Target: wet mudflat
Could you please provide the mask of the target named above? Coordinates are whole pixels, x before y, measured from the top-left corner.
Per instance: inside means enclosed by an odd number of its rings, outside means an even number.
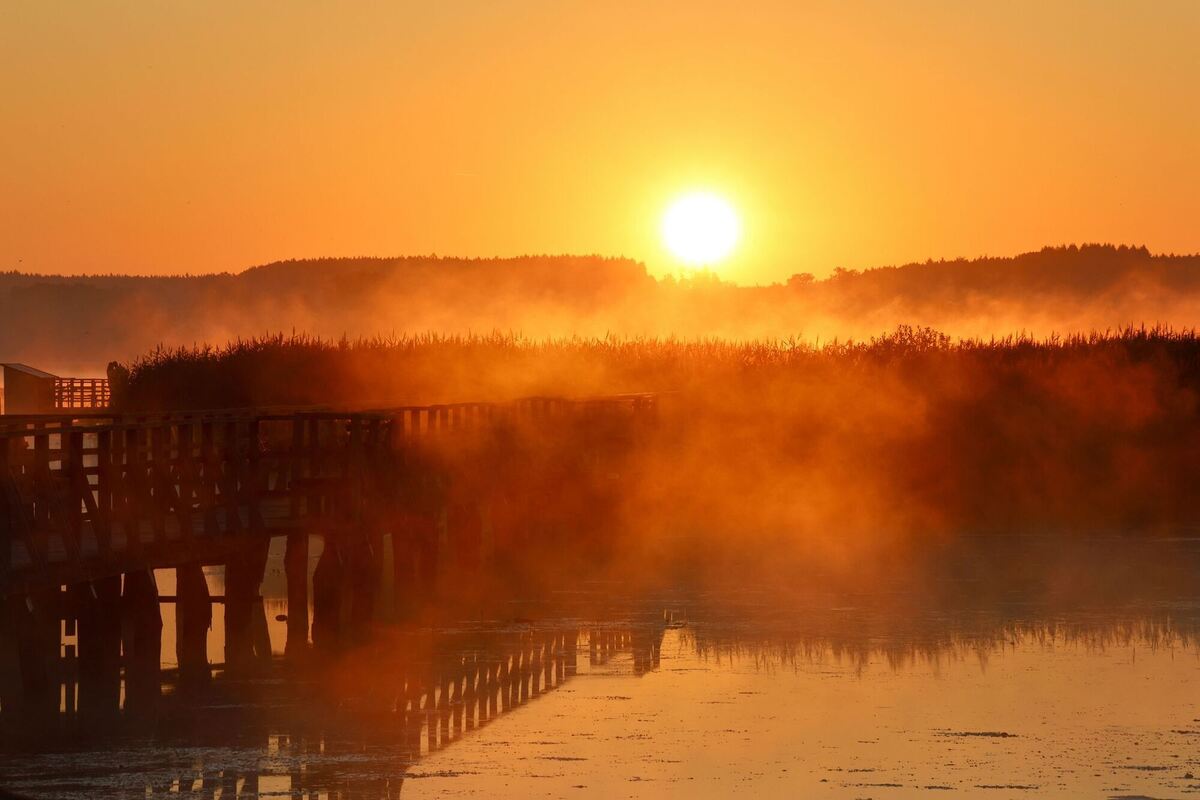
[[[622,596],[618,587],[588,590],[604,600],[581,602],[578,590],[483,618],[381,632],[377,640],[318,670],[280,671],[250,680],[226,681],[218,674],[207,691],[184,695],[169,686],[157,714],[87,725],[59,720],[46,731],[5,722],[0,759],[0,788],[36,798],[147,797],[726,797],[914,798],[930,796],[1168,798],[1200,794],[1200,582],[1193,581],[1197,542],[1182,542],[1165,549],[1130,545],[1162,571],[1128,557],[1103,559],[1123,566],[1105,592],[1054,567],[1052,580],[982,583],[954,568],[871,592],[786,592],[749,585],[702,590],[667,587],[646,597]]]

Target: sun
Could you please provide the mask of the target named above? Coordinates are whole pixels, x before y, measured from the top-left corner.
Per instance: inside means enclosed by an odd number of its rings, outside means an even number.
[[[681,262],[694,267],[711,266],[727,258],[736,246],[741,234],[741,223],[736,211],[725,199],[711,192],[693,192],[678,198],[667,208],[662,221],[662,235],[665,246]]]

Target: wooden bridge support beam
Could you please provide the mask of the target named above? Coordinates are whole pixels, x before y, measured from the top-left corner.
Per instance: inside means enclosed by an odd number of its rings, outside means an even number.
[[[420,608],[428,603],[434,590],[437,567],[437,529],[433,518],[426,515],[408,514],[394,525],[392,535],[393,618],[399,620],[411,620]]]
[[[158,591],[152,570],[142,570],[125,574],[121,623],[126,683],[126,710],[140,714],[153,712],[161,695],[161,673],[160,669],[162,630]]]
[[[0,601],[0,703],[5,716],[20,715],[29,720],[45,721],[60,710],[59,682],[61,677],[59,656],[61,648],[61,599],[57,590],[48,590],[29,595],[13,596]]]
[[[326,536],[323,551],[313,575],[313,612],[312,639],[314,648],[323,652],[331,652],[349,644],[364,641],[375,618],[377,597],[381,575],[378,557],[382,551],[381,536],[374,534],[355,536]]]
[[[121,640],[121,576],[113,576],[70,587],[68,594],[73,614],[77,617],[78,708],[81,716],[93,719],[108,717],[119,712],[120,696]]]
[[[290,657],[300,656],[307,652],[309,631],[308,589],[308,573],[309,549],[308,534],[303,532],[294,532],[287,536],[284,561],[287,590],[287,637],[285,647],[285,654]]]
[[[17,616],[19,611],[20,598],[12,597],[0,599],[0,715],[11,717],[19,710],[23,701],[23,691],[19,650],[19,642]]]
[[[416,549],[416,577],[414,591],[419,592],[419,601],[423,604],[432,604],[436,600],[441,559],[443,549],[444,529],[441,518],[437,515],[428,516],[420,515],[415,518],[412,532]]]
[[[324,546],[313,575],[313,605],[312,642],[315,650],[326,653],[334,651],[342,644],[342,617],[343,559],[338,542],[331,535],[324,538]]]
[[[180,684],[182,689],[187,690],[206,685],[212,676],[207,651],[207,635],[212,623],[212,605],[207,583],[201,564],[193,563],[176,568],[177,597],[176,604],[176,653],[180,671]]]
[[[382,550],[381,537],[378,533],[368,531],[364,534],[355,536],[347,543],[348,557],[344,566],[346,570],[344,591],[350,602],[348,628],[351,640],[355,643],[362,643],[367,638],[374,619],[376,602],[381,573],[377,559]]]
[[[260,592],[268,555],[269,539],[253,544],[227,561],[225,579],[225,664],[229,673],[242,675],[252,672],[258,666],[270,665],[271,652],[264,608]]]
[[[29,596],[32,605],[31,612],[26,619],[29,626],[22,661],[26,676],[25,687],[27,702],[31,703],[31,709],[38,715],[52,715],[58,712],[60,707],[60,678],[61,628],[62,603],[60,590],[56,588],[37,592]]]

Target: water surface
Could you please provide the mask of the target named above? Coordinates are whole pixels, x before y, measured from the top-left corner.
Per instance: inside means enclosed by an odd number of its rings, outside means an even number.
[[[563,587],[551,597],[499,605],[492,614],[421,626],[381,627],[375,641],[320,669],[278,671],[239,682],[217,675],[210,690],[188,696],[169,687],[159,712],[148,718],[126,715],[98,726],[60,719],[49,732],[4,725],[0,786],[27,797],[317,797],[321,798],[464,797],[818,797],[845,798],[987,797],[1180,798],[1200,792],[1200,588],[1194,580],[1196,543],[1175,543],[1168,548],[1122,543],[1138,558],[1104,556],[1123,577],[1102,591],[1055,570],[1051,579],[985,582],[942,565],[934,573],[869,592],[766,589],[753,583],[703,589],[668,586],[634,596],[620,586]]]

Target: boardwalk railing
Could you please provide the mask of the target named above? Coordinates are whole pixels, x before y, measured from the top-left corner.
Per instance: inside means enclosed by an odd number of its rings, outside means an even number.
[[[250,410],[123,416],[104,415],[11,417],[0,420],[0,595],[198,560],[216,561],[249,538],[260,539],[313,528],[322,533],[362,527],[367,518],[444,514],[448,503],[485,504],[539,478],[537,471],[514,475],[512,469],[562,446],[577,450],[572,468],[580,468],[621,446],[655,407],[654,396],[634,395],[580,400],[532,398],[509,403],[468,403],[398,408],[366,412]]]
[[[104,378],[54,378],[53,399],[55,409],[65,410],[78,409],[108,409],[111,404],[111,392],[109,379]]]

